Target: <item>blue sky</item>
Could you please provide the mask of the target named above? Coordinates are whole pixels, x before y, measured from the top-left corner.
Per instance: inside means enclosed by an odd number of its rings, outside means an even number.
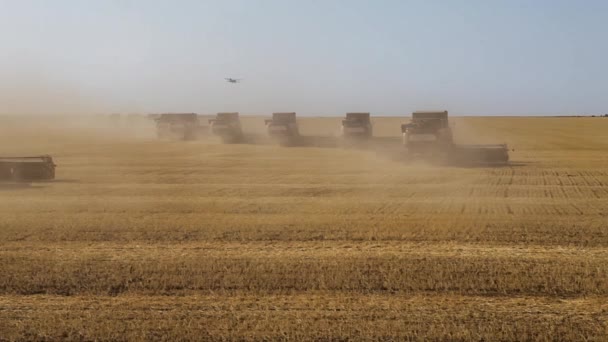
[[[339,115],[348,111],[368,111],[378,115],[403,115],[418,109],[445,109],[459,115],[535,115],[608,113],[608,1],[517,0],[513,1],[357,1],[253,1],[75,1],[0,0],[0,113],[15,113],[197,112],[238,111],[249,114],[265,114],[275,111],[296,111],[300,115]],[[225,83],[224,77],[244,78],[243,82],[237,85]]]

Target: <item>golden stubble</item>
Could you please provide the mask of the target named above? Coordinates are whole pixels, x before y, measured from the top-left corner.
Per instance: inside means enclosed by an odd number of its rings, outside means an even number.
[[[53,154],[58,165],[56,182],[0,186],[0,339],[220,339],[245,340],[276,339],[311,340],[327,339],[544,340],[605,340],[608,290],[607,246],[608,192],[607,118],[455,118],[455,136],[462,143],[510,143],[512,164],[504,167],[440,167],[421,162],[408,163],[399,158],[399,125],[406,118],[374,118],[376,138],[370,143],[343,147],[334,140],[339,118],[300,118],[300,129],[312,146],[282,147],[263,137],[263,117],[244,117],[245,133],[259,137],[245,144],[221,145],[211,138],[188,142],[155,140],[154,125],[143,117],[122,117],[119,121],[104,117],[2,117],[0,143],[2,154]]]

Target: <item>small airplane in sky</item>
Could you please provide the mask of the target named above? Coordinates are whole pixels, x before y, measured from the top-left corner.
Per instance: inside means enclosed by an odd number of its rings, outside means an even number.
[[[240,82],[241,80],[242,79],[230,78],[225,78],[226,81],[230,83],[234,83],[235,84]]]

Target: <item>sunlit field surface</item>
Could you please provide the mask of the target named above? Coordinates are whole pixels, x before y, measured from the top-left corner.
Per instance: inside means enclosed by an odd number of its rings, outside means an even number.
[[[353,339],[392,340],[608,340],[608,118],[452,118],[456,140],[463,143],[509,143],[511,162],[508,166],[437,166],[401,157],[400,125],[406,118],[374,118],[374,140],[367,145],[343,147],[336,138],[341,118],[299,118],[300,130],[308,143],[297,147],[281,147],[264,137],[263,117],[242,118],[250,143],[225,145],[212,138],[186,142],[156,140],[153,123],[137,117],[69,119],[1,117],[0,122],[0,156],[51,154],[58,165],[56,181],[40,183],[0,183],[0,340],[130,339],[243,340],[278,339],[302,340]]]

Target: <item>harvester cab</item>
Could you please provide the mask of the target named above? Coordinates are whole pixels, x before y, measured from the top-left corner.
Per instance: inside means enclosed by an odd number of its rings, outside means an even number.
[[[266,119],[265,122],[267,129],[268,134],[270,137],[278,139],[281,144],[288,144],[293,143],[295,139],[299,138],[299,130],[298,125],[296,119],[296,112],[291,112],[289,113],[273,113],[272,119]]]
[[[198,115],[194,113],[164,113],[153,119],[156,121],[157,130],[157,134],[160,139],[194,140],[204,131],[205,127],[201,127],[199,120]]]
[[[415,154],[423,153],[425,154],[442,151],[453,144],[453,139],[452,132],[449,126],[448,119],[448,111],[440,112],[413,112],[410,123],[401,125],[404,145],[408,148],[408,152]]]
[[[47,180],[51,180],[55,178],[55,171],[56,165],[53,161],[52,157],[48,155],[42,155],[44,156],[24,157],[0,157],[0,181],[26,181]]]
[[[414,112],[410,122],[401,126],[403,137],[403,143],[409,156],[419,156],[437,161],[456,163],[462,164],[463,163],[485,164],[492,163],[507,163],[509,159],[507,144],[487,145],[463,145],[454,143],[452,131],[449,124],[447,111],[434,111],[430,112]]]
[[[211,132],[215,135],[220,137],[224,143],[235,143],[241,141],[243,138],[243,134],[241,125],[239,117],[239,113],[235,112],[233,113],[217,113],[216,118],[209,120]]]
[[[372,126],[370,118],[370,113],[347,113],[346,118],[342,120],[341,132],[344,138],[363,139],[368,139],[372,137]]]

